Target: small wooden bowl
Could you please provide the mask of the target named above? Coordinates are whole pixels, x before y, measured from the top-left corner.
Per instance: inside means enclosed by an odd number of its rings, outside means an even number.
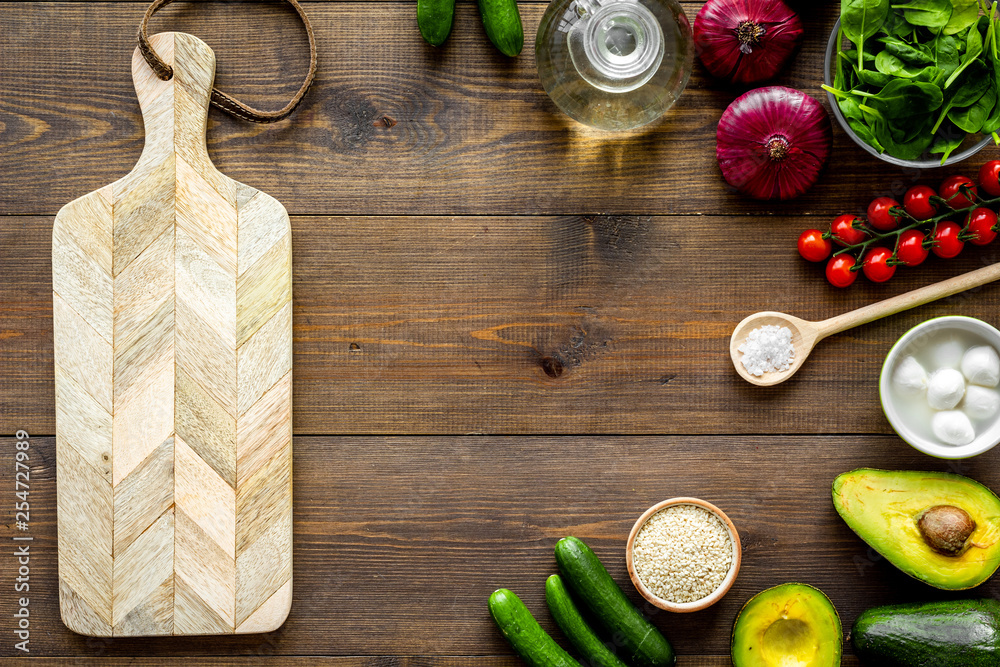
[[[644,598],[658,608],[673,612],[684,613],[699,611],[708,607],[720,600],[731,588],[740,570],[742,553],[739,535],[734,525],[727,515],[714,505],[700,499],[689,497],[677,497],[657,503],[644,512],[635,523],[628,537],[626,548],[626,560],[628,572],[635,587]],[[658,597],[643,585],[636,571],[633,560],[633,548],[635,539],[639,531],[649,518],[666,507],[685,504],[700,507],[716,515],[728,529],[733,546],[733,560],[728,573],[718,588],[705,598],[685,603],[672,602]]]

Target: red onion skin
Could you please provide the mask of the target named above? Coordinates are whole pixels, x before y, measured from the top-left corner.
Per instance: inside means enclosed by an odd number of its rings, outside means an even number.
[[[717,159],[725,180],[742,193],[761,200],[787,200],[803,194],[815,183],[831,150],[832,130],[829,117],[822,105],[802,92],[782,86],[772,86],[752,90],[737,98],[725,111],[719,121],[717,132]]]
[[[696,49],[703,64],[714,76],[739,84],[753,84],[772,78],[782,69],[802,40],[803,28],[799,16],[781,0],[708,0],[697,15],[694,25],[694,37]],[[743,43],[738,36],[738,28],[745,22],[764,29],[755,43]]]

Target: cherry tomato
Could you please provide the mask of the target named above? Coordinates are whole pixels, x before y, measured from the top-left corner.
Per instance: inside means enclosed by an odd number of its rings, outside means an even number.
[[[1000,160],[992,160],[987,162],[980,168],[978,176],[979,185],[985,192],[994,197],[1000,196]]]
[[[831,258],[826,267],[825,271],[827,279],[832,285],[841,288],[845,288],[851,285],[857,279],[857,273],[851,270],[855,264],[855,260],[853,256],[847,254],[843,254]]]
[[[896,270],[896,266],[888,263],[892,256],[892,251],[884,247],[874,247],[868,251],[864,259],[862,269],[866,277],[870,280],[877,283],[888,281],[894,274]]]
[[[905,231],[900,234],[896,251],[897,259],[907,266],[913,267],[919,265],[929,256],[929,250],[923,245],[925,234],[915,229]]]
[[[972,237],[967,240],[976,245],[986,245],[993,241],[997,236],[997,232],[993,229],[997,222],[998,218],[996,213],[989,209],[985,208],[976,208],[968,215],[967,219],[966,228],[967,234]]]
[[[822,261],[829,257],[832,251],[833,245],[830,240],[823,238],[823,234],[820,230],[812,229],[806,229],[800,236],[798,240],[798,250],[801,256],[807,260],[813,262],[817,262]]]
[[[973,206],[975,202],[966,196],[961,189],[964,186],[968,186],[973,195],[977,194],[976,188],[973,182],[969,178],[959,175],[954,175],[944,180],[939,189],[940,196],[947,201],[950,206],[955,209],[967,208]]]
[[[834,239],[841,245],[847,246],[856,244],[862,242],[867,238],[867,234],[862,230],[858,229],[853,226],[858,219],[855,215],[845,214],[835,218],[831,225],[831,233]]]
[[[937,215],[938,209],[937,205],[931,202],[930,198],[938,193],[928,186],[922,185],[911,187],[904,195],[904,209],[914,218],[918,220],[927,220]]]
[[[937,256],[948,259],[952,258],[958,255],[964,247],[964,243],[959,237],[961,229],[957,223],[950,221],[939,223],[934,232],[934,243],[932,250]]]
[[[890,209],[899,206],[898,202],[888,197],[883,196],[875,199],[869,204],[867,211],[867,217],[869,224],[876,229],[884,232],[891,231],[898,226],[899,218],[890,213]]]

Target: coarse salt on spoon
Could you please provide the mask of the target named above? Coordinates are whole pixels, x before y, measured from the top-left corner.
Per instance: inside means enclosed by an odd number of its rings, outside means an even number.
[[[1000,262],[986,267],[930,285],[818,322],[808,321],[780,312],[766,311],[753,314],[741,321],[735,329],[730,341],[730,355],[738,374],[750,383],[760,386],[771,386],[785,381],[799,370],[817,343],[829,336],[866,323],[992,282],[1000,278]],[[766,372],[761,376],[755,376],[748,372],[742,363],[742,354],[739,349],[752,330],[768,325],[788,327],[791,332],[794,355],[791,365],[785,370]]]

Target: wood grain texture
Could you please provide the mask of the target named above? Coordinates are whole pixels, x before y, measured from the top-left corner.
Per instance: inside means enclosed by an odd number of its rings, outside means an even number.
[[[426,655],[431,664],[455,655],[491,664],[485,656],[511,655],[485,609],[491,591],[503,585],[517,592],[547,630],[563,641],[544,606],[544,580],[556,568],[551,548],[560,537],[574,533],[592,546],[634,601],[642,600],[629,584],[624,555],[625,540],[635,519],[651,504],[672,496],[691,495],[713,502],[731,517],[743,538],[743,566],[730,594],[710,609],[686,616],[659,612],[652,617],[683,656],[726,655],[731,625],[741,605],[757,591],[789,580],[819,586],[836,603],[846,630],[861,611],[873,605],[956,597],[916,582],[874,554],[837,516],[830,501],[829,486],[838,473],[861,466],[960,472],[1000,490],[1000,449],[958,464],[924,457],[893,436],[736,436],[622,437],[296,437],[295,604],[285,626],[264,636],[94,640],[75,635],[59,625],[55,583],[54,439],[32,438],[32,568],[32,623],[46,631],[32,636],[33,655],[46,656],[158,657],[275,655],[280,656],[349,656]],[[14,596],[1,596],[0,631],[12,628]],[[1000,596],[1000,580],[994,578],[969,595]],[[16,562],[0,558],[0,582],[13,582]],[[13,466],[1,466],[0,485],[12,486]],[[394,659],[370,658],[383,667]],[[5,438],[0,452],[14,445]]]
[[[269,632],[282,623],[291,603],[291,241],[287,213],[277,200],[221,175],[208,157],[205,140],[208,104],[215,66],[213,51],[197,38],[181,33],[160,33],[150,43],[175,70],[168,82],[155,77],[137,50],[133,57],[133,76],[148,136],[135,168],[119,181],[66,205],[56,217],[52,239],[54,352],[59,476],[60,591],[63,620],[71,630],[94,636],[137,636]],[[239,485],[241,458],[247,468]]]
[[[997,325],[997,285],[990,285],[826,339],[817,347],[800,373],[783,386],[772,390],[753,388],[737,376],[727,354],[730,332],[747,313],[776,309],[815,321],[997,261],[997,249],[968,247],[955,261],[929,260],[916,270],[900,270],[891,283],[876,285],[860,280],[847,291],[827,286],[820,267],[803,262],[793,248],[804,223],[795,217],[531,217],[294,218],[295,430],[299,433],[579,433],[585,431],[616,433],[892,433],[877,403],[877,377],[883,359],[894,341],[916,323],[937,315],[969,315]],[[46,220],[31,218],[0,219],[4,245],[18,248],[20,269],[0,284],[0,331],[5,332],[0,364],[10,390],[0,393],[0,424],[9,432],[21,427],[38,434],[53,434],[51,294]],[[176,413],[177,424],[187,424],[184,439],[228,477],[236,463],[212,454],[235,436],[235,421],[217,420],[207,388],[192,393],[191,410],[211,418],[221,431],[198,430],[193,415]],[[854,397],[849,410],[816,410],[842,401],[847,387]],[[766,239],[767,256],[752,247]]]
[[[32,654],[40,665],[88,658],[103,664],[324,664],[345,667],[513,667],[520,664],[489,622],[484,599],[499,584],[516,590],[551,631],[541,592],[556,538],[572,530],[593,545],[627,588],[621,549],[630,523],[648,504],[679,492],[714,500],[732,515],[746,539],[746,568],[726,601],[693,619],[655,618],[681,651],[681,667],[727,666],[728,631],[737,607],[756,590],[787,580],[809,581],[831,593],[846,626],[868,605],[939,597],[877,558],[834,517],[827,494],[832,475],[860,465],[955,469],[912,452],[895,437],[811,435],[891,433],[876,403],[875,380],[884,353],[906,328],[936,314],[966,314],[997,324],[995,286],[824,341],[789,385],[762,393],[737,379],[723,353],[732,327],[748,312],[774,308],[816,320],[997,260],[996,249],[968,249],[955,262],[932,261],[885,284],[834,291],[793,252],[797,233],[836,213],[859,212],[875,194],[899,194],[916,182],[936,185],[945,172],[905,172],[870,159],[834,127],[835,157],[815,190],[800,200],[774,205],[753,203],[726,190],[712,158],[715,122],[739,90],[711,81],[699,63],[679,105],[665,121],[627,137],[597,136],[562,118],[536,82],[531,39],[545,3],[520,3],[528,44],[518,60],[500,58],[484,37],[473,2],[459,2],[454,35],[442,50],[424,45],[413,24],[413,2],[310,2],[305,7],[317,30],[321,73],[300,111],[276,126],[248,125],[212,111],[208,152],[224,172],[277,195],[294,214],[295,430],[299,433],[704,433],[707,437],[299,437],[296,443],[295,606],[287,624],[266,635],[146,639],[80,637],[61,626],[60,602],[89,634],[106,634],[112,623],[110,579],[76,590],[58,583],[60,549],[114,544],[110,524],[89,516],[87,540],[57,542],[55,473],[71,494],[112,513],[111,412],[90,394],[92,376],[55,367],[52,287],[76,295],[81,335],[104,341],[112,311],[86,298],[107,284],[88,267],[113,271],[105,226],[64,229],[73,240],[53,281],[50,218],[63,203],[115,180],[143,158],[145,131],[127,67],[144,2],[0,2],[0,263],[5,269],[0,285],[0,434],[26,428],[38,437],[32,438]],[[306,42],[292,12],[278,3],[173,4],[154,20],[153,29],[178,29],[204,37],[220,54],[218,86],[254,104],[277,109],[292,95],[306,69]],[[251,439],[220,399],[180,370],[173,379],[188,397],[174,410],[175,435],[230,487],[257,474],[292,421],[267,419],[270,390],[242,414],[263,430]],[[171,585],[183,632],[227,628],[228,607],[207,604],[183,576],[225,591],[222,547],[185,562],[200,565],[149,588],[148,603],[120,623],[122,631],[160,622],[157,602]],[[825,101],[818,87],[822,48],[836,12],[835,3],[799,3],[808,38],[794,65],[777,79]],[[261,630],[283,613],[284,584],[236,629]],[[252,211],[254,191],[201,172],[221,199]],[[217,544],[200,525],[174,508],[174,536],[206,548]],[[957,468],[998,489],[994,453]],[[12,638],[16,595],[0,596],[0,631]],[[275,295],[243,280],[243,312]],[[267,254],[266,242],[236,255],[237,273]],[[0,557],[0,584],[12,591],[16,560]],[[81,409],[54,417],[55,375],[61,400],[80,401]],[[267,322],[259,310],[233,334],[238,341]],[[158,275],[153,264],[122,278],[138,285]],[[233,254],[202,248],[209,259],[228,268]],[[213,226],[207,236],[225,250],[232,236]],[[173,353],[210,343],[193,332]],[[0,465],[0,485],[13,488],[12,465]],[[266,569],[255,559],[244,559],[244,573]],[[198,155],[181,154],[182,162],[197,172]],[[136,314],[159,305],[153,291]],[[3,642],[0,657],[24,658]],[[968,165],[997,156],[992,146]],[[173,102],[188,107],[194,99],[183,92]],[[976,593],[1000,595],[992,581]]]
[[[679,103],[662,122],[626,136],[592,132],[562,116],[541,89],[534,66],[533,37],[545,3],[525,3],[521,10],[527,40],[521,56],[506,60],[485,40],[474,3],[459,3],[452,36],[442,49],[427,46],[413,27],[413,3],[379,2],[376,12],[365,2],[314,2],[307,9],[316,32],[320,70],[311,92],[290,119],[271,125],[251,126],[213,111],[209,151],[222,172],[271,193],[295,214],[442,215],[471,214],[662,214],[771,213],[833,215],[859,208],[854,194],[877,188],[901,192],[916,174],[874,160],[835,128],[834,158],[817,187],[801,199],[781,204],[755,203],[730,191],[719,173],[713,152],[717,119],[739,91],[709,79],[699,63]],[[0,86],[20,93],[13,99],[0,94],[0,148],[10,149],[0,183],[0,213],[52,214],[63,203],[119,177],[142,147],[142,130],[126,65],[143,7],[141,3],[28,3],[0,4],[0,22],[9,28],[0,39],[5,56],[0,65]],[[241,3],[210,3],[196,7],[171,6],[153,21],[203,37],[223,58],[219,87],[264,108],[279,108],[293,93],[306,70],[308,50],[293,11],[279,5],[254,6],[251,18]],[[798,3],[809,36],[791,68],[774,82],[803,90],[826,104],[820,85],[823,48],[836,16],[836,3]],[[50,40],[31,26],[101,24],[102,31],[67,32],[63,40]],[[86,71],[85,77],[64,76],[66,52],[74,54],[70,71]],[[246,67],[246,44],[253,42],[252,68]],[[684,3],[692,21],[701,3]],[[998,151],[991,147],[981,154],[984,160]]]

